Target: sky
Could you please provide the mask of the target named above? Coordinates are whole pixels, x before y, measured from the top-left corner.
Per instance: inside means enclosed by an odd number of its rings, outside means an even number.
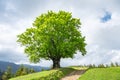
[[[13,62],[19,64],[30,64],[35,65],[32,63],[30,63],[28,57],[24,53],[24,47],[22,47],[16,42],[17,38],[17,35],[25,31],[26,29],[27,28],[32,27],[32,24],[36,17],[42,14],[42,13],[46,13],[48,10],[52,10],[56,12],[60,10],[62,10],[72,12],[73,17],[78,18],[80,18],[81,24],[82,22],[81,28],[82,36],[83,34],[86,38],[87,47],[86,45],[87,54],[83,57],[80,52],[76,53],[73,59],[68,58],[66,59],[61,59],[61,66],[81,65],[84,64],[109,64],[112,62],[118,62],[120,65],[120,36],[119,38],[120,30],[120,8],[120,0],[68,0],[70,1],[64,0],[0,0],[0,60],[2,61],[6,61]],[[45,66],[52,66],[52,61],[47,61],[43,59],[36,65]]]

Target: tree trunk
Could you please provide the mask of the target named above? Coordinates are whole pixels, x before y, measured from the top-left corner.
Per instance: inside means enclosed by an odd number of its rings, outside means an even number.
[[[52,66],[53,69],[60,68],[60,59],[52,59],[53,63],[53,68]]]

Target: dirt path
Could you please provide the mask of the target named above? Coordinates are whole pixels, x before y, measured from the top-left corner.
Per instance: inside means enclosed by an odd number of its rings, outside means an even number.
[[[76,80],[87,70],[78,70],[74,71],[61,79],[62,80]]]

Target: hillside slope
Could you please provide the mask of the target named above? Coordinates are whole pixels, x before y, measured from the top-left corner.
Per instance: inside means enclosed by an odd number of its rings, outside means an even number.
[[[120,67],[112,67],[110,68],[94,68],[88,69],[85,73],[81,75],[79,79],[76,80],[120,80]],[[76,69],[72,67],[70,68],[63,68],[51,70],[39,72],[27,75],[14,78],[10,79],[11,80],[59,80],[65,76],[66,75],[71,74],[69,73],[76,71],[76,70],[78,71],[83,69]],[[69,75],[68,77],[70,77]]]
[[[112,67],[110,68],[96,68],[90,69],[77,80],[120,80],[120,67]]]
[[[45,71],[35,73],[27,75],[14,78],[13,78],[9,80],[58,80],[68,74],[72,72],[73,71],[75,70],[72,68],[59,68],[61,69],[57,69]]]

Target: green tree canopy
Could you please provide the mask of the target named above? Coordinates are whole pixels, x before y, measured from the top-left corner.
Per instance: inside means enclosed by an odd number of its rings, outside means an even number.
[[[37,63],[38,62],[43,58],[48,60],[52,60],[53,62],[53,68],[57,68],[60,67],[60,59],[63,58],[73,58],[74,54],[76,54],[76,51],[80,51],[84,56],[86,54],[86,50],[85,48],[86,44],[85,42],[85,38],[81,33],[80,28],[81,22],[80,24],[80,19],[76,18],[73,18],[71,13],[63,11],[59,11],[58,13],[52,11],[48,11],[48,13],[41,14],[41,15],[37,17],[35,21],[33,23],[33,27],[26,29],[26,31],[19,35],[18,34],[18,39],[17,41],[23,46],[25,46],[25,52],[28,56],[31,62]]]

